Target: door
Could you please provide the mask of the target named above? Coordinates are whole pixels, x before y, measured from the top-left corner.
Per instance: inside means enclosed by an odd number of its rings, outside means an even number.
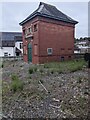
[[[32,46],[29,42],[28,47],[28,62],[32,62]]]

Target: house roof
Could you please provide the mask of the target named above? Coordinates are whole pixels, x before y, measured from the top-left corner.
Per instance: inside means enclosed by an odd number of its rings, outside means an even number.
[[[44,17],[52,19],[61,21],[73,24],[77,24],[78,22],[74,20],[65,14],[58,10],[55,6],[51,5],[41,2],[40,1],[39,7],[30,15],[24,20],[19,24],[22,25],[24,24],[35,17],[38,16]]]
[[[14,47],[15,45],[15,41],[21,41],[22,37],[22,33],[20,32],[0,32],[0,48],[1,46],[4,47]]]

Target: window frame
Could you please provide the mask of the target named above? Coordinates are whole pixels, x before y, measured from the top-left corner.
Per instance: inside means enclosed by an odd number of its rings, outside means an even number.
[[[52,55],[53,53],[53,48],[47,48],[47,53],[48,55]],[[51,51],[52,52],[49,51],[50,49]]]

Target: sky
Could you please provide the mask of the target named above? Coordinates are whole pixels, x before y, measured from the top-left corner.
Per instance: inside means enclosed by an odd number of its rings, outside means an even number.
[[[37,9],[40,1],[36,0],[33,2],[27,0],[23,1],[19,1],[15,0],[14,2],[11,2],[7,0],[8,1],[3,0],[5,1],[0,2],[0,17],[2,20],[0,23],[0,31],[7,32],[7,31],[10,32],[21,32],[22,30],[21,26],[18,24],[33,12],[33,11]],[[58,0],[51,2],[50,0],[49,1],[45,0],[47,1],[44,0],[45,3],[51,4],[55,6],[61,11],[70,17],[79,22],[75,27],[75,37],[78,38],[83,37],[87,37],[88,35],[88,1],[86,0],[86,2],[82,0],[84,2],[78,1],[80,2],[75,2],[76,0],[73,2],[74,1],[67,2],[69,1],[65,2],[58,2]]]

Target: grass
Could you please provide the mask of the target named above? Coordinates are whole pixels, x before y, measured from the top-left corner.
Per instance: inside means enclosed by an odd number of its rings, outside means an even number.
[[[11,85],[11,89],[15,94],[15,92],[23,90],[24,83],[20,80],[19,79],[17,75],[12,75],[11,78],[12,80]]]
[[[71,60],[71,61],[63,61],[63,62],[52,62],[52,63],[46,63],[44,64],[44,68],[50,69],[49,70],[51,70],[51,73],[54,73],[54,71],[58,72],[58,73],[65,73],[65,72],[75,72],[75,71],[81,70],[86,63],[83,59],[78,60],[77,62],[76,60]],[[53,71],[53,72],[52,72]]]
[[[32,73],[37,72],[37,67],[35,66],[33,66],[29,68],[29,74],[34,74]]]

